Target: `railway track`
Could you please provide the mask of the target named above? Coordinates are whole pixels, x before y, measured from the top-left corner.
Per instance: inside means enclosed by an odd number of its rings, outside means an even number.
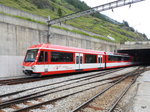
[[[6,94],[0,95],[0,98],[3,97],[14,95],[20,93],[27,91],[36,89],[40,88],[54,85],[64,83],[65,82],[74,81],[76,82],[71,82],[67,84],[67,85],[71,84],[76,83],[87,80],[94,78],[99,77],[106,75],[109,75],[107,74],[112,73],[118,71],[118,69],[116,70],[112,70],[96,73],[90,74],[92,75],[85,76],[74,78],[73,78],[66,80],[52,83],[48,84],[35,87],[22,90],[13,92],[12,93],[8,93]],[[65,84],[60,86],[56,87],[50,89],[57,89],[57,88],[65,86]],[[115,77],[119,77],[121,76],[117,76]],[[119,70],[121,70],[120,68]],[[44,92],[43,90],[42,92]]]
[[[110,77],[110,76],[107,75],[110,74],[110,71],[106,71],[108,72],[96,73],[88,76],[84,76],[67,80],[57,82],[44,85],[23,90],[11,93],[1,95],[0,98],[1,99],[0,104],[0,112],[21,112],[28,111],[32,109],[42,108],[46,109],[46,107],[45,107],[47,104],[50,105],[54,104],[55,106],[55,103],[65,99],[65,100],[69,97],[71,98],[76,95],[80,94],[84,94],[84,93],[88,94],[89,91],[96,91],[94,90],[96,89],[100,90],[104,90],[112,85],[118,84],[120,82],[118,81],[124,80],[124,78],[125,74],[115,76],[115,75]],[[91,95],[96,95],[96,93],[95,92]],[[70,110],[77,111],[77,110],[70,109]],[[116,70],[115,70],[111,73],[116,72]],[[21,97],[18,97],[18,93],[19,94],[21,94],[19,96]],[[26,95],[21,95],[22,94],[28,94]],[[44,89],[41,90],[41,87],[42,88]],[[39,89],[40,88],[40,90],[36,90]],[[38,111],[41,112],[41,110]]]
[[[66,77],[69,75],[65,74],[60,74],[62,75],[54,75],[42,77],[32,77],[20,78],[12,79],[0,80],[0,86],[7,85],[9,85],[22,84],[26,83],[38,81],[50,79],[62,77]],[[120,70],[122,70],[124,68],[118,68],[120,69],[109,70],[105,70],[108,71],[112,71],[117,70],[115,71]],[[105,72],[105,71],[101,71],[98,73],[103,72],[101,73]],[[77,74],[75,75],[79,75],[81,74]],[[91,74],[93,74],[92,72]]]
[[[119,102],[127,92],[134,83],[138,77],[145,69],[145,66],[143,69],[139,69],[132,72],[127,75],[114,83],[115,84],[110,85],[110,86],[94,96],[87,101],[83,103],[77,107],[73,110],[70,112],[90,112],[91,110],[94,111],[98,110],[100,112],[113,112],[113,111]],[[115,112],[119,112],[121,111],[117,111]]]

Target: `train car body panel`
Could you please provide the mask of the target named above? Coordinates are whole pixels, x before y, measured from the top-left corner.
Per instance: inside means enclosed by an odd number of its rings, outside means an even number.
[[[42,44],[38,45],[35,45],[30,47],[27,51],[23,64],[23,72],[28,75],[38,75],[42,76],[45,75],[58,74],[65,73],[76,72],[87,71],[104,69],[111,68],[122,67],[132,65],[132,59],[130,56],[126,55],[110,53],[107,53],[102,51],[98,51],[83,49],[76,48],[70,47],[61,46],[48,44]]]
[[[109,68],[113,68],[124,67],[128,66],[133,65],[133,62],[121,62],[119,63],[107,63],[107,68],[106,66],[107,70]]]
[[[58,64],[52,65],[54,64],[50,64],[48,65],[35,65],[34,68],[34,72],[40,72],[53,71],[57,71],[70,70],[74,70],[87,69],[102,68],[104,68],[104,64],[99,65],[101,64],[81,64],[83,65],[79,67],[77,64]],[[30,69],[31,71],[31,67],[26,67],[26,69]]]
[[[123,54],[117,53],[107,52],[106,55],[106,68],[111,68],[124,67],[129,66],[134,64],[132,60],[133,60],[133,57],[128,55],[129,54]]]

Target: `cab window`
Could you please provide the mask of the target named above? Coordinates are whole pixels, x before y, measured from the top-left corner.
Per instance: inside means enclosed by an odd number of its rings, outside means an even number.
[[[33,49],[35,50],[28,50],[26,55],[25,62],[35,62],[38,51],[38,49]]]

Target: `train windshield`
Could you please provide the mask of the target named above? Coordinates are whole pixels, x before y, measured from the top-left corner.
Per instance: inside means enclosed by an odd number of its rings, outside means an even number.
[[[38,51],[38,49],[33,49],[35,50],[28,50],[26,55],[25,62],[35,62]]]

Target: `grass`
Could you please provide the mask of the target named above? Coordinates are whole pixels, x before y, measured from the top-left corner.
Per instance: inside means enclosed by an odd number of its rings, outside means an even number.
[[[105,38],[98,36],[91,35],[87,33],[83,32],[79,30],[71,30],[67,28],[53,25],[52,27],[60,29],[67,31],[74,32],[72,33],[82,34],[83,35],[92,37],[100,39],[107,41],[112,42],[112,41],[106,38]],[[44,22],[38,21],[30,18],[19,16],[9,14],[2,12],[0,12],[0,14],[7,15],[8,16],[15,17],[21,19],[26,20],[37,23],[42,24],[47,24]]]
[[[80,34],[91,37],[103,40],[110,42],[115,42],[111,40],[110,39],[98,36],[92,35],[91,35],[80,30],[72,30],[62,27],[53,25],[52,27],[64,30],[69,31],[75,33]]]
[[[93,17],[89,15],[88,16],[82,17],[67,21],[66,23],[75,27],[88,31],[102,35],[107,37],[109,35],[115,39],[115,42],[119,42],[119,43],[129,40],[127,41],[131,41],[135,39],[136,38],[143,38],[138,33],[129,31],[125,29],[118,25],[110,23],[111,22],[104,21],[98,18]],[[57,12],[59,8],[62,10],[63,14],[63,16],[77,11],[79,10],[74,7],[63,0],[55,0],[55,2],[53,2],[50,0],[49,1],[49,2],[51,6],[50,8],[38,8],[38,6],[32,3],[32,0],[1,0],[0,3],[1,4],[21,10],[34,14],[39,15],[45,17],[51,16],[51,19],[58,18],[58,16]],[[112,40],[105,38],[97,36],[90,35],[87,33],[77,30],[72,30],[62,27],[57,26],[53,26],[53,27],[68,31],[69,31],[80,34],[93,37],[93,38],[97,38],[108,41],[112,41]],[[2,14],[3,14],[14,17],[30,21],[42,24],[46,24],[46,23],[29,18],[26,17],[13,15],[0,12]]]
[[[47,24],[44,22],[38,21],[33,19],[21,16],[14,15],[5,13],[4,12],[0,12],[0,14],[7,15],[8,16],[15,17],[21,19],[26,20],[37,23],[42,24]]]

